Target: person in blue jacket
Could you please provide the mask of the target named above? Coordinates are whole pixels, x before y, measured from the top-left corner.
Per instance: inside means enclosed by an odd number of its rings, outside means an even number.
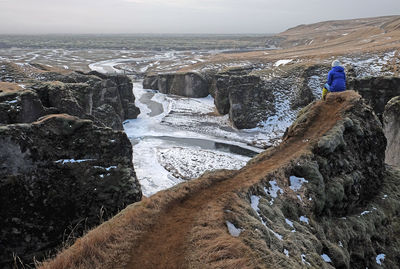
[[[328,75],[327,82],[324,86],[322,97],[324,101],[328,92],[338,92],[345,91],[346,89],[346,77],[344,69],[341,65],[340,61],[335,59],[332,63],[332,68],[329,72]]]

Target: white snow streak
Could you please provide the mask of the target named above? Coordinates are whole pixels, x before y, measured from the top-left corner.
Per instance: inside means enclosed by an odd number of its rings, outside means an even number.
[[[293,61],[293,59],[285,59],[283,60],[279,60],[274,63],[274,66],[277,67],[281,65],[285,65]]]
[[[56,163],[60,163],[64,164],[69,163],[79,163],[83,162],[92,161],[96,159],[77,159],[79,160],[71,159],[61,159],[54,162]]]

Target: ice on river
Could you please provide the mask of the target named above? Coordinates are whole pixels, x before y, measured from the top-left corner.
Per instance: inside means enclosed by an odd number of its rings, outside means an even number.
[[[206,171],[218,169],[238,169],[244,166],[250,157],[245,155],[246,151],[257,153],[263,150],[247,145],[238,139],[239,134],[235,132],[229,137],[230,132],[208,132],[207,128],[196,128],[192,126],[202,126],[224,120],[211,117],[207,120],[199,122],[198,118],[206,118],[208,113],[214,110],[213,98],[209,97],[195,99],[169,96],[150,90],[144,90],[140,83],[134,83],[134,92],[136,99],[136,105],[140,108],[141,112],[137,119],[124,121],[124,128],[133,145],[133,159],[135,170],[145,196],[149,196],[159,191],[173,186],[187,179],[197,178]],[[155,104],[162,107],[162,112],[154,116],[150,116]],[[235,150],[244,151],[239,155]],[[147,99],[146,103],[140,102]],[[232,145],[233,150],[228,148]],[[145,94],[147,98],[142,98]]]

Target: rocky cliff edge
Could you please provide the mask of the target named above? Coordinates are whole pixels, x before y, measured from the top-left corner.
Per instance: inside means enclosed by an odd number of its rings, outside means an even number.
[[[44,263],[41,268],[267,268],[393,268],[400,266],[398,258],[400,244],[399,233],[400,190],[398,186],[400,171],[385,166],[384,161],[386,142],[381,125],[372,108],[366,105],[358,94],[352,91],[328,95],[327,102],[316,101],[302,110],[294,124],[290,127],[281,144],[262,153],[253,159],[242,170],[208,173],[197,179],[158,193],[150,198],[128,207],[110,221],[91,231],[70,248],[57,256],[54,260]]]

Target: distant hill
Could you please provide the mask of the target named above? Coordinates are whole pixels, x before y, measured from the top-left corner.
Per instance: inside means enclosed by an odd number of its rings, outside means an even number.
[[[343,20],[327,21],[311,24],[297,26],[289,29],[276,36],[281,40],[280,45],[283,48],[291,48],[301,46],[314,46],[318,47],[335,45],[339,46],[358,45],[362,47],[384,47],[396,45],[399,46],[400,42],[400,16],[383,16],[385,17],[363,18],[359,19]]]

